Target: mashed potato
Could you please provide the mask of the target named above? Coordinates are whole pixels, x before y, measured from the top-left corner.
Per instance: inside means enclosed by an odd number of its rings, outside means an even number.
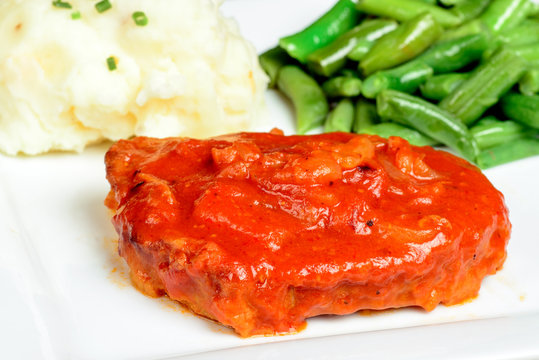
[[[203,137],[247,129],[261,107],[267,78],[259,66],[254,48],[241,37],[235,23],[219,14],[219,0],[110,0],[112,7],[101,14],[95,9],[96,0],[63,0],[72,5],[71,10],[53,6],[50,0],[1,0],[0,5],[0,150],[8,154],[36,154],[52,150],[82,150],[87,144],[106,139],[116,140],[134,135]],[[135,11],[143,11],[149,20],[147,26],[136,26],[132,16]],[[112,56],[117,64],[116,70],[110,70],[106,62]]]

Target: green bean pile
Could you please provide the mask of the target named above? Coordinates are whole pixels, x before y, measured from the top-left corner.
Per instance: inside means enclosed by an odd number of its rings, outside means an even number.
[[[290,99],[295,109],[298,133],[303,134],[321,125],[326,132],[341,131],[378,135],[384,137],[399,136],[418,146],[443,144],[485,169],[508,162],[539,154],[539,4],[530,0],[339,0],[330,10],[303,31],[280,39],[278,46],[260,55],[260,63],[270,78],[270,87],[275,87]]]

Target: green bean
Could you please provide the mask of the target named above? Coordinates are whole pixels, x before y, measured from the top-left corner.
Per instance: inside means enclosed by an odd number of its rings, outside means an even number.
[[[504,43],[514,46],[523,45],[535,44],[539,43],[539,21],[531,20],[526,20],[519,26],[511,30],[502,33],[498,35],[499,39]]]
[[[325,46],[350,29],[358,23],[359,17],[359,13],[355,8],[354,0],[338,0],[338,2],[326,13],[312,24],[305,29],[295,34],[280,39],[279,44],[282,48],[286,50],[290,56],[304,63],[310,53]]]
[[[539,21],[526,20],[519,26],[510,30],[499,33],[492,43],[489,50],[484,53],[483,58],[488,59],[500,45],[506,44],[507,47],[515,50],[518,55],[528,60],[527,62],[539,64],[539,43]]]
[[[363,129],[361,132],[362,133],[370,135],[377,135],[384,138],[388,138],[392,136],[397,136],[402,138],[406,140],[411,144],[417,146],[433,146],[439,144],[439,142],[429,137],[414,129],[395,123],[386,122],[388,123],[384,123],[372,125]]]
[[[492,2],[481,16],[480,18],[492,32],[497,33],[511,29],[519,25],[528,15],[531,9],[530,0],[493,0]]]
[[[376,71],[393,67],[413,58],[424,51],[427,48],[438,38],[443,30],[430,13],[424,13],[402,24],[395,30],[387,34],[378,40],[369,52],[360,63],[360,67],[365,75],[369,75]]]
[[[281,68],[285,65],[292,63],[293,61],[283,49],[279,47],[274,48],[269,50],[260,55],[259,58],[260,65],[270,78],[270,82],[268,86],[271,88],[275,87],[278,75]]]
[[[369,76],[365,81],[362,92],[365,97],[370,98],[374,98],[381,91],[385,89],[392,89],[412,93],[434,73],[440,73],[453,71],[461,68],[481,58],[482,54],[488,47],[489,43],[485,34],[476,34],[436,44],[413,60],[398,67],[389,70],[381,71]]]
[[[359,95],[361,92],[362,85],[362,81],[358,78],[350,76],[339,76],[337,77],[331,78],[326,81],[322,84],[322,88],[328,97],[353,97]]]
[[[376,41],[361,40],[348,55],[348,59],[355,61],[361,61],[368,53],[372,48],[376,42]]]
[[[524,61],[513,52],[505,49],[497,53],[471,73],[470,77],[451,93],[440,102],[439,107],[457,116],[463,123],[467,125],[471,124],[475,121],[490,107],[496,103],[501,96],[516,84],[526,69],[526,65]]]
[[[381,122],[376,109],[376,105],[364,99],[359,99],[356,103],[355,110],[355,114],[354,121],[352,129],[354,133],[360,133],[366,128]]]
[[[478,19],[474,19],[462,25],[444,32],[437,41],[438,43],[454,39],[462,38],[462,37],[471,35],[480,34],[485,34],[489,40],[492,38],[492,34],[488,27],[484,23]]]
[[[429,78],[424,84],[420,85],[420,89],[422,96],[428,99],[435,100],[441,100],[452,92],[469,77],[469,73],[451,73],[434,76]]]
[[[402,22],[403,21],[407,21],[425,12],[431,13],[438,23],[445,27],[454,27],[460,23],[460,19],[449,11],[437,6],[412,0],[360,0],[356,3],[359,10],[369,14],[392,18]]]
[[[375,20],[367,20],[340,36],[334,41],[324,47],[313,52],[307,58],[307,64],[312,71],[320,75],[326,76],[330,76],[340,69],[345,65],[349,53],[354,50],[357,45],[365,43],[371,44],[370,48],[376,39],[397,28],[397,22],[390,20],[377,19]]]
[[[519,82],[519,89],[522,94],[527,95],[533,95],[539,93],[539,68],[535,68],[527,71],[524,75]]]
[[[387,20],[380,19],[376,20],[369,20],[364,22],[382,21],[387,22],[386,26],[381,27],[379,29],[375,29],[364,38],[358,41],[357,43],[348,55],[348,58],[355,61],[360,61],[370,50],[378,39],[391,32],[398,27],[398,23],[393,20]]]
[[[494,115],[489,115],[477,121],[477,123],[473,126],[482,125],[491,124],[496,123],[501,121]]]
[[[354,120],[354,105],[350,99],[342,99],[338,104],[329,114],[326,120],[324,128],[324,132],[336,132],[334,131],[350,132],[352,129],[352,124]]]
[[[299,67],[291,65],[286,65],[280,70],[277,82],[278,87],[292,102],[295,109],[297,121],[297,133],[302,134],[318,126],[322,125],[329,109],[329,107],[324,93],[315,80],[300,69]]]
[[[539,2],[531,0],[530,1],[530,7],[528,15],[528,17],[535,17],[539,15]]]
[[[539,67],[539,42],[534,44],[524,45],[509,47],[511,49],[519,56],[525,60],[530,67]]]
[[[280,39],[279,46],[259,55],[260,64],[270,78],[270,87],[276,87],[290,99],[297,119],[297,133],[302,134],[322,125],[325,132],[340,131],[371,134],[384,137],[399,136],[418,146],[445,144],[470,161],[474,161],[482,167],[488,167],[539,153],[539,0],[336,0],[333,7],[304,30]],[[485,114],[503,114],[507,120],[502,121],[493,116],[481,117]],[[370,15],[381,16],[361,22],[362,18]],[[423,99],[440,102],[438,106]],[[327,98],[335,102],[330,107]],[[420,91],[422,98],[413,95]]]
[[[477,144],[466,126],[457,118],[450,113],[439,108],[435,105],[418,97],[392,90],[384,90],[377,97],[377,108],[379,115],[383,118],[388,118],[404,125],[410,126],[457,151],[466,158],[473,161],[478,152]]]
[[[344,76],[351,77],[360,78],[360,74],[358,70],[357,69],[343,68],[337,74],[337,76]]]
[[[504,143],[480,152],[477,158],[477,164],[483,169],[490,168],[499,165],[529,157],[539,155],[539,139],[531,137],[532,138],[523,138]]]
[[[532,136],[538,133],[538,131],[533,129],[528,128],[514,121],[506,120],[508,121],[495,121],[478,123],[469,130],[476,140],[478,147],[482,150],[507,142],[510,142],[516,139]]]
[[[501,98],[501,107],[505,115],[506,115],[513,120],[536,129],[539,129],[539,95],[528,96],[515,93],[510,93]]]
[[[468,0],[440,0],[440,3],[447,7],[453,6],[468,2]]]
[[[434,73],[431,67],[421,62],[414,60],[392,69],[379,71],[367,77],[363,83],[362,94],[367,98],[375,98],[382,90],[389,89],[398,90],[403,92],[412,93],[416,91],[420,85],[426,81]]]
[[[436,44],[424,53],[418,56],[415,60],[423,62],[433,68],[434,73],[442,73],[455,71],[477,60],[481,59],[483,52],[488,49],[490,43],[488,35],[481,33],[450,40]]]
[[[475,18],[481,14],[485,10],[489,4],[491,0],[466,0],[461,2],[451,9],[450,11],[454,14],[461,19],[462,22],[466,22]]]

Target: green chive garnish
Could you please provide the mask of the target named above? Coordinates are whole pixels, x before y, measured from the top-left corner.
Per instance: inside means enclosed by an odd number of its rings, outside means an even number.
[[[113,56],[109,56],[111,57],[107,58],[107,64],[109,71],[113,71],[117,69],[116,60]]]
[[[54,7],[66,9],[71,9],[72,7],[72,5],[70,3],[59,0],[56,0],[52,2],[52,4]]]
[[[77,20],[81,18],[81,15],[80,11],[76,11],[71,14],[71,18],[74,20]]]
[[[96,10],[100,13],[102,13],[110,9],[112,6],[109,0],[103,0],[95,4],[95,6]]]
[[[134,21],[137,26],[146,26],[148,23],[148,19],[145,13],[141,11],[138,11],[133,13],[132,17]]]

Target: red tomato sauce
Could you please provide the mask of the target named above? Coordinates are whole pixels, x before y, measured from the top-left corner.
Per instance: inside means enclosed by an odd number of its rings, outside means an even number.
[[[244,133],[205,140],[137,138],[116,143],[106,155],[107,177],[111,184],[107,205],[115,211],[113,222],[120,236],[119,251],[131,268],[133,281],[146,293],[157,296],[165,294],[185,304],[195,312],[232,327],[242,336],[292,332],[302,328],[306,318],[322,314],[347,314],[363,309],[383,309],[417,305],[429,311],[439,304],[455,304],[476,296],[483,278],[496,272],[503,264],[511,228],[503,197],[475,166],[446,152],[426,147],[414,147],[401,139],[338,133],[310,136],[283,136],[278,131],[270,133]]]

